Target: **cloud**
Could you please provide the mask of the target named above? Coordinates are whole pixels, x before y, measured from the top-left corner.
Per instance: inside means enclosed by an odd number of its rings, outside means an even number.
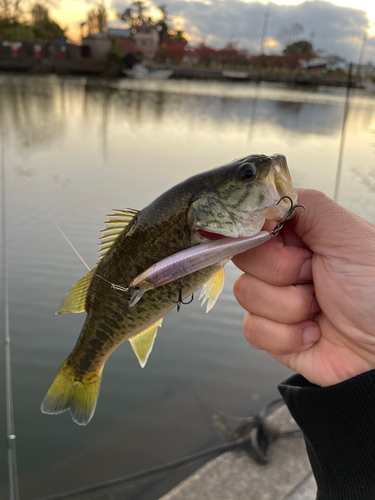
[[[355,8],[338,6],[326,1],[318,0],[306,1],[297,5],[278,5],[271,2],[266,5],[256,1],[252,2],[247,2],[240,0],[165,0],[170,15],[184,19],[184,30],[189,34],[216,47],[225,46],[230,40],[237,39],[241,45],[254,53],[258,54],[266,10],[269,9],[269,15],[267,37],[281,44],[266,48],[266,53],[274,53],[280,50],[285,44],[281,33],[283,29],[289,28],[295,23],[301,24],[304,29],[298,38],[310,39],[313,33],[313,43],[315,50],[322,50],[324,54],[336,54],[354,62],[358,61],[364,32],[371,26],[365,11]],[[368,40],[366,47],[365,61],[371,59],[375,61],[375,36]],[[121,0],[113,0],[112,6],[117,10],[122,10],[128,3]],[[157,0],[154,5],[158,4]]]

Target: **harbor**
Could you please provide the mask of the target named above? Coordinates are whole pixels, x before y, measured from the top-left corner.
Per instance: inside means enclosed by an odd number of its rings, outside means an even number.
[[[6,183],[7,260],[9,281],[10,332],[12,337],[12,376],[19,491],[22,500],[34,500],[56,496],[137,474],[228,443],[212,422],[215,414],[251,419],[278,396],[276,386],[292,372],[261,351],[250,348],[242,332],[243,310],[233,297],[233,284],[241,272],[229,263],[226,267],[226,283],[215,307],[206,315],[197,298],[190,304],[168,314],[156,339],[154,349],[143,371],[127,343],[114,352],[104,371],[102,387],[94,419],[83,429],[72,422],[69,414],[51,416],[40,413],[40,404],[57,369],[74,344],[82,326],[83,314],[56,316],[55,312],[66,293],[87,271],[51,221],[52,216],[91,268],[95,265],[98,236],[111,209],[143,208],[163,192],[184,179],[249,153],[286,154],[294,186],[316,188],[334,197],[344,112],[347,116],[346,137],[340,181],[336,195],[342,205],[371,221],[375,220],[375,208],[372,165],[375,106],[373,94],[354,89],[347,112],[346,89],[325,86],[296,88],[268,83],[176,79],[158,80],[2,72],[0,78],[1,125],[4,132],[4,167]],[[309,484],[309,469],[296,467],[307,462],[302,436],[298,435],[271,444],[269,465],[259,465],[244,451],[233,451],[218,458],[209,457],[146,481],[112,487],[112,498],[150,500],[193,490],[194,483],[208,491],[210,473],[222,475],[231,489],[237,477],[240,491],[264,491],[278,500]],[[295,426],[284,413],[274,424],[275,429]],[[0,496],[6,498],[7,472],[1,468]],[[296,476],[282,484],[284,461]],[[279,493],[272,478],[278,468],[281,487]],[[241,483],[248,474],[253,483]],[[290,463],[282,452],[290,450]],[[293,455],[299,458],[292,467]],[[5,415],[0,423],[5,428]]]
[[[253,82],[258,83],[263,82],[284,84],[292,86],[306,86],[315,87],[319,86],[342,87],[347,87],[348,76],[331,77],[322,75],[304,74],[297,72],[264,71],[215,69],[198,67],[191,68],[177,65],[154,64],[150,66],[151,72],[160,71],[169,71],[168,78],[190,80],[208,80],[226,82]],[[26,74],[46,74],[92,76],[111,78],[126,77],[123,64],[111,64],[104,60],[90,59],[66,60],[57,60],[52,58],[38,59],[27,57],[16,59],[0,57],[0,71],[20,72]],[[363,78],[355,75],[352,79],[353,88],[363,88]],[[146,75],[139,78],[147,78]]]

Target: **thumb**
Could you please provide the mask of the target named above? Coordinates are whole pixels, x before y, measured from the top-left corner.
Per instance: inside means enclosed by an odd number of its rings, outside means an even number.
[[[363,244],[368,245],[375,251],[375,227],[371,224],[338,204],[321,192],[310,189],[298,189],[298,203],[303,204],[306,208],[306,213],[304,217],[299,220],[295,217],[295,232],[312,251],[319,254],[334,253],[338,252],[344,256],[346,250],[350,253],[357,252],[363,252],[364,249]]]

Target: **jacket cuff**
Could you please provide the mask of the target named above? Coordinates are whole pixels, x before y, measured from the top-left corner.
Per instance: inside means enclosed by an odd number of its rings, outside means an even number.
[[[317,500],[368,500],[375,497],[375,369],[343,382],[329,387],[320,387],[310,383],[301,375],[294,375],[279,385],[279,390],[295,420],[304,433],[307,450],[318,487]]]

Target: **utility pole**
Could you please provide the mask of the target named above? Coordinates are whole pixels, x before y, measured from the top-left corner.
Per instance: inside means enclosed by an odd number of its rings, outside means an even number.
[[[366,32],[363,37],[363,39],[360,54],[358,65],[358,74],[361,74],[361,71],[360,66],[362,65],[364,56],[365,49],[367,38]]]
[[[266,38],[267,29],[269,14],[269,9],[268,6],[266,12],[265,16],[263,30],[260,46],[260,55],[263,55],[264,51],[264,42]]]

